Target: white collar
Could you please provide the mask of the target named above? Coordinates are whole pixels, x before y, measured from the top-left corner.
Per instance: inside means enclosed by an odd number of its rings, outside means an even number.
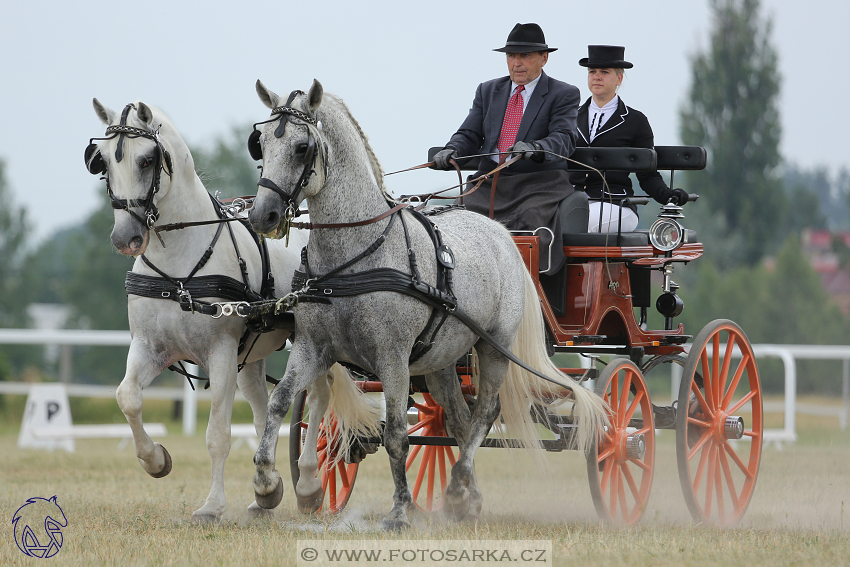
[[[615,96],[601,108],[597,106],[596,102],[591,97],[590,101],[589,112],[603,112],[609,115],[609,116],[615,111],[619,104],[619,97],[616,93]]]

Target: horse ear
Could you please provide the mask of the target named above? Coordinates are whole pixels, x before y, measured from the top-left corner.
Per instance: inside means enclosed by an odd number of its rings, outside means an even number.
[[[276,107],[279,99],[279,96],[270,90],[258,79],[255,85],[256,91],[260,99],[268,108],[272,109]]]
[[[104,124],[109,125],[113,122],[116,116],[116,113],[110,109],[104,106],[97,98],[93,98],[93,106],[95,111],[97,115]]]
[[[318,80],[314,79],[308,94],[308,107],[311,114],[315,114],[321,104],[323,96],[323,88],[321,84]]]
[[[147,124],[151,123],[153,119],[153,113],[149,106],[144,103],[140,101],[139,106],[137,113],[138,118]]]

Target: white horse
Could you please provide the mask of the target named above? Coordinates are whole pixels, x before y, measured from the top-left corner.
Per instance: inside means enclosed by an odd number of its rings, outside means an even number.
[[[306,285],[290,298],[301,298],[295,309],[296,334],[285,376],[270,396],[267,424],[255,457],[254,487],[258,504],[266,508],[278,505],[283,485],[275,466],[276,438],[293,396],[324,374],[335,361],[351,362],[376,375],[382,382],[387,410],[383,442],[389,455],[395,487],[393,506],[383,523],[388,530],[409,526],[408,509],[412,500],[405,472],[408,443],[405,421],[410,375],[425,375],[429,392],[447,412],[448,426],[458,440],[460,453],[445,494],[444,509],[455,518],[479,515],[483,501],[476,480],[472,459],[500,411],[508,424],[518,426],[518,437],[527,443],[537,443],[528,405],[551,401],[555,390],[570,389],[578,423],[576,439],[581,450],[588,446],[606,420],[601,399],[559,372],[546,355],[540,304],[533,282],[509,233],[501,225],[481,215],[455,209],[433,217],[444,242],[454,254],[453,291],[458,308],[495,340],[492,345],[451,314],[437,331],[430,349],[411,364],[410,355],[425,327],[435,328],[429,319],[436,306],[396,291],[376,291],[375,281],[395,269],[409,286],[415,281],[437,287],[438,261],[434,244],[425,227],[407,209],[380,217],[394,208],[395,202],[384,190],[381,168],[359,125],[339,98],[325,93],[316,80],[307,94],[296,90],[287,98],[281,98],[257,81],[257,91],[264,104],[274,110],[258,139],[248,140],[263,157],[263,175],[249,220],[257,233],[281,236],[291,213],[302,197],[307,199],[312,227],[307,248]],[[471,412],[462,395],[453,364],[473,346],[478,353],[480,373],[478,396]],[[501,349],[511,349],[516,356],[560,382],[556,387],[513,364]],[[347,294],[356,285],[369,291],[358,295]],[[373,223],[331,227],[372,219]],[[348,275],[384,269],[352,278]],[[442,250],[441,259],[452,260]]]
[[[264,358],[284,345],[291,332],[284,329],[259,334],[246,332],[246,318],[226,315],[225,306],[215,307],[213,302],[232,301],[239,297],[215,296],[220,290],[182,297],[190,312],[165,296],[181,295],[181,291],[161,292],[165,276],[191,290],[191,282],[228,280],[231,288],[259,292],[264,282],[262,253],[249,230],[239,221],[222,226],[218,209],[195,172],[190,150],[164,113],[140,101],[127,106],[120,115],[93,99],[95,113],[107,127],[106,138],[97,138],[85,152],[88,171],[105,176],[115,212],[111,242],[120,253],[137,257],[132,270],[135,278],[150,276],[161,278],[158,283],[146,277],[142,282],[152,287],[152,294],[128,286],[128,313],[132,340],[128,355],[126,373],[115,395],[133,431],[136,453],[143,469],[156,479],[168,475],[172,466],[171,456],[160,443],[153,443],[142,426],[142,390],[164,369],[181,360],[195,361],[209,376],[212,401],[206,440],[212,464],[211,489],[204,505],[193,513],[193,520],[203,522],[216,520],[225,512],[224,467],[231,445],[231,416],[237,382],[253,411],[255,429],[260,436],[266,421],[267,395]],[[309,396],[311,415],[323,416],[331,388],[346,392],[335,396],[354,402],[333,409],[348,423],[366,419],[370,410],[347,375],[337,366],[333,371],[340,379],[333,380],[330,372],[316,383],[316,395]],[[286,249],[281,242],[268,242],[268,267],[278,286],[288,286],[300,261],[298,250],[307,240],[307,233],[296,230],[291,237],[295,246]],[[188,227],[151,236],[152,228],[188,222]],[[253,502],[248,511],[256,514],[263,511]],[[205,307],[213,310],[218,317],[198,312]],[[309,424],[318,428],[318,418]],[[240,341],[245,345],[238,357]]]

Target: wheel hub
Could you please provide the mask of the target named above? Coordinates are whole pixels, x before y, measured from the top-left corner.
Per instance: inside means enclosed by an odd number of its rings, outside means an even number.
[[[628,459],[643,459],[646,452],[646,442],[643,434],[634,434],[632,435],[628,435],[625,440],[625,454]]]
[[[744,419],[740,416],[726,416],[724,423],[724,435],[726,439],[740,439],[743,437],[744,427]]]

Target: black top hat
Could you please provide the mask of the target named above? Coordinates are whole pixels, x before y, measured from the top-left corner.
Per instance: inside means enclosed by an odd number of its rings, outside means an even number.
[[[599,45],[588,45],[588,57],[579,60],[579,65],[591,68],[620,68],[629,69],[633,67],[633,64],[624,60],[624,55],[625,47],[621,46]]]
[[[551,52],[557,50],[557,48],[550,48],[545,42],[545,36],[540,26],[534,23],[524,24],[517,23],[508,36],[505,47],[496,49],[494,51],[509,53]]]

